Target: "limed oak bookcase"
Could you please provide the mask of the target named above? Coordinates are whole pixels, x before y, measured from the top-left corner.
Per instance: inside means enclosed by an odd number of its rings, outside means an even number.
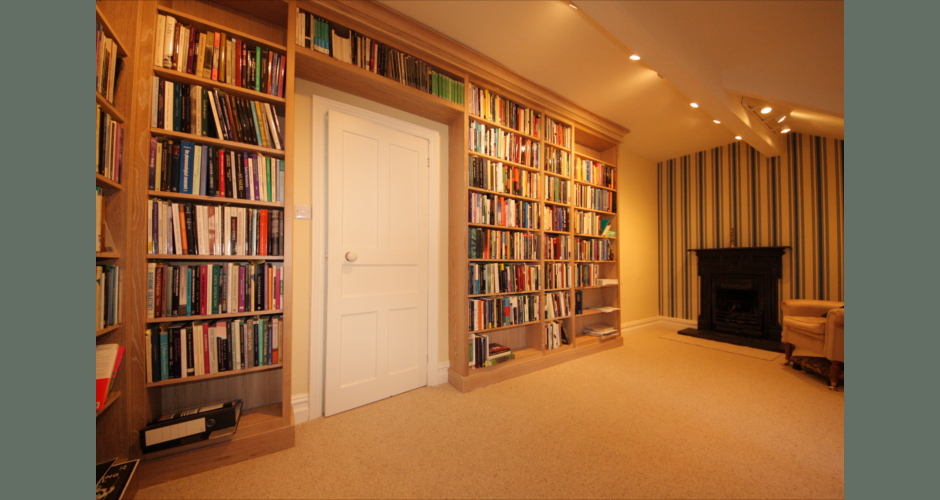
[[[121,212],[126,233],[120,261],[126,275],[124,320],[119,331],[126,332],[128,370],[124,377],[126,406],[109,409],[123,418],[115,434],[117,445],[129,459],[141,456],[137,434],[149,419],[172,410],[241,397],[247,409],[235,438],[206,447],[141,457],[140,481],[143,486],[217,467],[294,445],[291,399],[291,279],[294,148],[294,79],[305,79],[448,125],[448,332],[449,382],[462,392],[623,344],[618,334],[603,339],[581,334],[584,327],[603,323],[619,330],[619,310],[604,312],[586,308],[619,305],[619,285],[598,285],[578,281],[579,265],[594,279],[618,279],[618,239],[599,234],[598,220],[605,219],[615,232],[618,224],[615,206],[596,208],[589,199],[616,200],[616,150],[627,130],[586,110],[376,2],[340,1],[159,0],[135,2],[105,1],[111,10],[121,11],[122,38],[134,40],[126,84],[134,99],[128,98],[128,174],[122,194],[126,204],[107,208]],[[282,268],[284,298],[279,309],[260,312],[283,317],[279,362],[272,365],[155,381],[146,332],[182,322],[227,320],[257,316],[259,311],[156,318],[148,291],[148,268],[163,265],[252,264],[276,264]],[[177,255],[152,251],[151,208],[154,202],[284,211],[279,234],[283,244],[282,255]],[[283,197],[272,202],[170,192],[157,186],[150,190],[151,144],[162,140],[179,141],[245,154],[256,154],[284,162]],[[171,16],[198,32],[210,30],[281,55],[286,66],[283,96],[276,96],[157,65],[158,16]],[[277,113],[283,132],[281,148],[253,145],[154,125],[154,81],[195,86],[262,104]],[[480,330],[513,350],[517,358],[485,369],[468,366],[469,302],[487,294],[469,294],[471,263],[526,264],[538,275],[538,286],[525,292],[537,305],[531,322]],[[445,99],[297,43],[299,21],[302,11],[335,23],[421,61],[425,66],[464,87],[463,99]],[[536,250],[522,259],[470,259],[470,229],[524,233]],[[523,195],[471,186],[470,167],[472,160],[499,163],[538,177],[534,187]],[[473,124],[523,138],[539,157],[519,162],[469,149]],[[471,195],[497,196],[523,206],[535,217],[524,227],[508,227],[507,221],[471,222],[469,215]],[[523,126],[470,109],[471,88],[483,89],[540,119]],[[547,346],[546,329],[550,324],[563,324],[570,342],[559,346]],[[609,179],[609,185],[578,174],[577,166],[586,159]],[[568,222],[546,227],[547,212]],[[561,137],[545,127],[550,121],[565,129]],[[546,277],[550,271],[558,275],[548,289]],[[577,314],[575,298],[580,291],[582,311]],[[104,441],[99,422],[99,456]],[[554,307],[549,317],[545,308],[550,299]]]

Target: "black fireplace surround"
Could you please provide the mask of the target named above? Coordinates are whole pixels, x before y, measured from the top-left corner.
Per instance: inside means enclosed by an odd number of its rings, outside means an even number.
[[[698,320],[698,328],[689,328],[678,332],[681,334],[772,351],[783,352],[781,340],[781,326],[778,319],[779,300],[778,282],[782,277],[782,258],[787,247],[744,247],[742,248],[694,249],[698,257],[698,273],[700,277],[700,314]]]

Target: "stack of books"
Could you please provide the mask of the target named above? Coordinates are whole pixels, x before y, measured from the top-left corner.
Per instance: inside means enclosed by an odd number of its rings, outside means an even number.
[[[588,326],[583,329],[584,334],[602,338],[613,336],[617,334],[617,329],[611,326],[599,324],[600,325],[596,325]]]
[[[489,341],[489,336],[485,334],[469,334],[469,366],[477,368],[492,366],[515,358],[515,355],[508,346]]]

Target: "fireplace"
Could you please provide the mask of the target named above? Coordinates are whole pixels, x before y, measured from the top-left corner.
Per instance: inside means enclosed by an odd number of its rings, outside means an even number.
[[[787,247],[750,247],[746,248],[695,249],[698,259],[698,273],[700,277],[700,311],[697,328],[691,328],[680,331],[681,334],[774,351],[783,352],[781,337],[781,328],[778,317],[779,302],[778,283],[782,276],[782,258]]]

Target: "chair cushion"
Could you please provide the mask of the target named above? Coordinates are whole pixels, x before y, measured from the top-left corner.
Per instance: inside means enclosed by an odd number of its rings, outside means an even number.
[[[811,334],[816,336],[823,337],[825,333],[827,322],[827,318],[815,317],[806,317],[788,316],[784,318],[784,325],[789,328],[806,334]]]

